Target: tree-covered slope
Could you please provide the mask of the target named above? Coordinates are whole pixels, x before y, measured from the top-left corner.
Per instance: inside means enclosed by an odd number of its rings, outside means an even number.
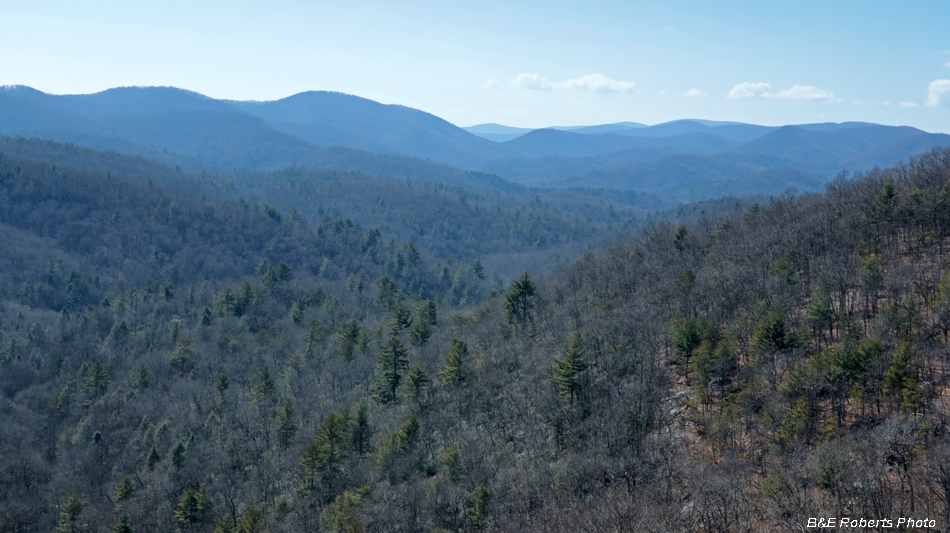
[[[3,234],[29,251],[3,250],[3,261],[48,262],[42,280],[62,301],[31,299],[31,292],[4,292],[0,310],[0,507],[0,528],[7,531],[108,530],[125,521],[137,531],[579,531],[797,530],[811,516],[946,516],[947,405],[947,333],[950,329],[950,275],[946,270],[950,224],[950,153],[943,150],[893,169],[834,181],[826,192],[720,214],[702,213],[685,225],[659,223],[549,277],[525,275],[488,294],[478,262],[433,267],[420,251],[341,221],[311,226],[284,211],[177,195],[162,187],[5,156],[2,167]],[[150,261],[179,262],[180,280]],[[90,225],[87,231],[72,230],[71,220]]]

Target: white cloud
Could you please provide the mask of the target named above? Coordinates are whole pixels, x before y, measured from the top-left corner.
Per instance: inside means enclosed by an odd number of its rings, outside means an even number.
[[[761,96],[768,98],[774,98],[796,100],[834,100],[834,93],[824,91],[812,86],[795,85],[790,89],[783,90],[776,93],[763,93]]]
[[[515,87],[539,90],[567,89],[603,92],[628,92],[633,90],[636,82],[629,82],[614,80],[600,74],[591,74],[572,79],[565,82],[554,83],[536,73],[532,75],[528,74],[521,74],[511,82]]]
[[[917,104],[916,103],[908,102],[901,102],[900,105],[902,107],[908,108],[912,108],[917,107]]]
[[[795,85],[790,89],[782,90],[776,93],[771,92],[772,88],[770,84],[761,82],[757,83],[744,82],[737,85],[728,93],[727,97],[732,98],[742,98],[757,97],[796,100],[834,100],[834,93],[824,91],[812,86]]]
[[[495,90],[499,88],[499,84],[493,79],[490,79],[483,85],[483,89],[490,90]]]
[[[947,62],[942,65],[945,67],[946,67],[950,68],[950,62]]]
[[[950,80],[946,79],[939,79],[931,82],[928,87],[929,91],[928,98],[926,105],[934,107],[939,106],[950,106]]]
[[[661,90],[656,94],[663,95],[667,94],[667,91],[665,90]]]
[[[525,74],[521,74],[511,82],[515,87],[539,90],[550,90],[554,88],[553,84],[545,78],[541,77],[537,73],[533,75]]]
[[[767,83],[755,83],[745,82],[737,85],[728,93],[727,98],[742,98],[755,97],[772,89],[771,85]]]
[[[563,87],[571,89],[596,91],[599,92],[626,92],[630,91],[634,88],[635,82],[627,82],[614,80],[600,74],[595,73],[569,80],[562,84],[557,84],[559,88]]]
[[[695,88],[693,88],[683,94],[686,96],[691,97],[703,96],[707,96],[708,95]]]
[[[882,105],[886,106],[890,106],[891,104],[891,102],[887,101],[882,103],[884,104]]]

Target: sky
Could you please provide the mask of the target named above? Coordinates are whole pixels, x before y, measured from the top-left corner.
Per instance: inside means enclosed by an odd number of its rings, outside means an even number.
[[[930,132],[950,132],[950,3],[945,0],[894,1],[800,0],[795,2],[619,1],[359,1],[189,1],[37,0],[4,4],[0,17],[0,85],[26,85],[53,94],[91,93],[119,86],[176,86],[221,99],[272,100],[309,90],[333,90],[428,111],[462,127],[491,122],[520,127],[588,125],[628,121],[652,124],[686,118],[737,121],[771,125],[855,121],[914,126]]]

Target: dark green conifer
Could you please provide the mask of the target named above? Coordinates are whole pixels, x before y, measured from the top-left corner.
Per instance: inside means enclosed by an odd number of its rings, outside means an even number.
[[[558,385],[561,396],[568,400],[569,404],[573,405],[582,389],[581,376],[588,366],[587,361],[583,358],[585,351],[580,332],[574,332],[565,350],[565,358],[555,360],[553,381]]]
[[[290,443],[297,431],[297,426],[294,407],[292,401],[289,397],[285,397],[282,401],[276,416],[276,421],[278,425],[277,434],[280,446],[286,448]]]
[[[349,361],[353,359],[357,347],[363,334],[362,328],[356,320],[343,321],[337,329],[337,334],[340,340],[340,344],[336,354],[337,358],[345,361]]]
[[[122,501],[131,497],[135,491],[135,486],[130,476],[124,476],[119,482],[113,492],[113,496],[116,501]]]
[[[379,403],[385,405],[395,402],[398,397],[397,393],[408,364],[408,354],[406,348],[398,338],[392,337],[381,352],[378,359],[381,375],[373,386],[374,396]]]
[[[275,384],[269,367],[265,366],[258,375],[252,386],[252,403],[256,404],[264,400],[269,398],[273,395],[275,388]]]
[[[181,374],[185,374],[189,372],[193,369],[195,362],[195,357],[196,353],[194,348],[192,339],[188,337],[181,337],[169,357],[169,364]]]
[[[413,321],[409,334],[409,340],[412,345],[418,347],[424,346],[429,340],[434,331],[432,326],[427,321],[419,319],[418,316]]]
[[[180,528],[184,529],[192,524],[203,521],[211,512],[212,508],[212,503],[205,484],[201,484],[198,488],[187,490],[182,496],[174,513],[175,518]]]
[[[412,313],[408,305],[404,302],[397,302],[392,308],[392,312],[388,324],[390,327],[392,335],[396,336],[411,325],[413,321]]]
[[[264,529],[264,516],[262,510],[256,506],[251,506],[245,513],[240,522],[238,530],[238,533],[263,533]]]
[[[532,298],[537,292],[537,287],[531,279],[529,274],[526,271],[522,276],[512,282],[507,293],[506,292],[504,307],[510,320],[520,323],[526,322],[530,317],[530,313],[534,306]]]
[[[423,322],[425,322],[432,326],[437,326],[437,319],[438,315],[436,306],[434,302],[428,299],[419,303],[417,307],[416,316]]]
[[[473,506],[472,511],[469,516],[474,529],[478,531],[482,529],[488,516],[491,497],[490,491],[483,485],[479,485],[475,490],[473,494]]]
[[[217,377],[213,383],[214,388],[222,395],[229,387],[229,379],[227,375],[222,373]]]
[[[446,356],[446,365],[440,373],[443,385],[447,386],[460,384],[466,381],[469,377],[470,372],[469,367],[469,351],[465,342],[461,340],[453,340],[453,344],[450,350]]]
[[[142,390],[148,388],[150,384],[150,373],[148,367],[144,362],[140,362],[139,364],[133,372],[130,378],[130,384],[133,389],[138,390]]]
[[[427,389],[431,383],[431,378],[421,363],[417,363],[409,369],[407,376],[407,386],[406,397],[413,400],[419,401],[424,398]]]
[[[135,531],[132,527],[129,522],[129,518],[127,514],[122,514],[119,521],[111,527],[111,533],[135,533]]]
[[[346,455],[344,446],[346,435],[346,419],[334,412],[327,416],[324,420],[314,442],[306,449],[300,463],[305,483],[304,490],[314,490],[319,482],[328,483],[335,479],[346,459]]]
[[[67,499],[62,508],[59,514],[57,533],[78,533],[84,529],[80,523],[78,517],[82,510],[83,506],[81,501],[76,493],[72,493]]]
[[[364,398],[359,405],[352,423],[351,433],[353,449],[361,455],[367,451],[369,446],[369,441],[372,435],[372,430],[369,419],[369,409],[368,404]]]
[[[446,475],[453,480],[460,480],[464,475],[464,468],[461,460],[460,449],[458,443],[453,443],[446,451],[443,457],[443,468]]]

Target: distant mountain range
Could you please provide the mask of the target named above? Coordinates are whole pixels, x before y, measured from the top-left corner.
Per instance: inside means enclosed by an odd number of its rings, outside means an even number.
[[[470,188],[505,188],[503,180],[477,173],[494,174],[511,182],[548,187],[597,187],[658,192],[682,200],[700,200],[725,189],[734,193],[779,193],[789,186],[812,191],[842,170],[862,170],[889,165],[939,146],[950,146],[950,135],[928,133],[914,128],[854,122],[773,127],[732,122],[681,120],[650,126],[633,122],[586,126],[556,127],[532,130],[487,123],[462,129],[432,114],[399,105],[386,105],[359,97],[334,92],[310,91],[267,103],[217,100],[190,91],[166,87],[126,87],[85,95],[50,95],[22,85],[0,88],[0,134],[51,139],[97,149],[138,155],[194,171],[269,170],[304,165],[447,183]]]

